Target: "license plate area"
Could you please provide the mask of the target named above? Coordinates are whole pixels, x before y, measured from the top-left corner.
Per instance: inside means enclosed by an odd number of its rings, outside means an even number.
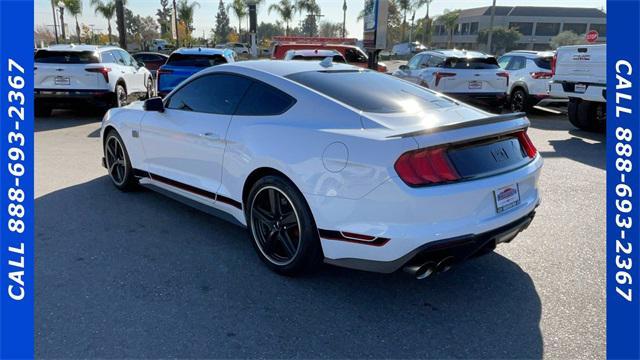
[[[70,85],[70,77],[68,76],[56,76],[54,80],[55,85]]]
[[[587,88],[587,85],[585,84],[576,84],[574,88],[574,92],[577,93],[585,93]]]
[[[496,209],[497,213],[501,213],[508,210],[513,208],[519,205],[521,201],[519,191],[519,187],[517,183],[497,189],[493,191]]]
[[[482,88],[482,81],[478,81],[474,80],[475,81],[469,81],[468,84],[468,89],[473,90],[483,89]]]

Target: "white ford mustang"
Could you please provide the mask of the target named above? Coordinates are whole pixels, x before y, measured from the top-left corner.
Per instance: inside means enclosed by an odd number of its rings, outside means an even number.
[[[186,80],[163,99],[155,98],[108,111],[103,120],[101,134],[104,146],[104,163],[115,186],[125,191],[140,183],[246,226],[259,257],[276,272],[295,275],[323,262],[347,267],[388,273],[403,268],[420,279],[447,269],[459,261],[493,250],[498,243],[509,241],[528,226],[540,201],[537,183],[543,161],[526,133],[529,122],[523,114],[493,115],[458,102],[427,89],[381,73],[329,62],[247,61],[205,69]]]

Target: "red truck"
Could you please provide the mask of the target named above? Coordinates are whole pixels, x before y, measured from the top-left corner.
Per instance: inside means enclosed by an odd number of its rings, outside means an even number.
[[[306,37],[302,36],[274,36],[271,46],[271,58],[275,60],[281,60],[285,58],[285,53],[289,50],[300,50],[311,49],[334,50],[340,52],[345,58],[348,63],[359,67],[368,68],[368,56],[360,48],[356,46],[357,39],[353,38]],[[386,73],[388,71],[386,65],[382,63],[378,63],[378,71]]]

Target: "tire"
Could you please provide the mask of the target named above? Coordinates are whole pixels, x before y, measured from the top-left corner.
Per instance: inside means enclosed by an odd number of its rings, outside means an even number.
[[[604,132],[606,128],[606,109],[604,103],[598,103],[573,99],[571,99],[568,105],[568,117],[571,124],[582,130],[593,132]]]
[[[128,153],[121,137],[115,130],[111,130],[107,134],[104,144],[104,149],[105,163],[107,167],[108,174],[113,184],[121,191],[129,191],[134,189],[137,185],[137,181],[133,174],[133,171]]]
[[[144,99],[149,99],[154,96],[153,91],[153,86],[154,88],[153,80],[150,76],[147,80],[147,86],[146,98]]]
[[[272,270],[282,275],[295,276],[312,271],[318,267],[323,257],[317,229],[311,212],[301,192],[288,180],[280,176],[269,175],[257,181],[253,186],[249,194],[245,208],[245,215],[247,220],[249,236],[256,251],[261,260]]]
[[[118,107],[122,107],[127,105],[127,92],[125,86],[120,83],[119,82],[116,86],[115,91],[115,106]]]
[[[34,109],[34,115],[38,117],[50,117],[52,113],[52,108],[48,106],[36,105]]]
[[[531,109],[528,99],[528,94],[524,89],[520,88],[516,88],[511,94],[509,104],[511,112],[529,112]]]
[[[568,117],[571,124],[578,128],[582,128],[583,126],[578,120],[578,104],[579,106],[578,100],[574,99],[570,99],[567,108]]]

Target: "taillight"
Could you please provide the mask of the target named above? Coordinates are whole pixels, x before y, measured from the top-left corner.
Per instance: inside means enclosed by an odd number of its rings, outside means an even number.
[[[517,137],[521,145],[525,151],[525,152],[529,158],[533,158],[537,155],[537,150],[529,137],[526,132],[527,131],[521,131],[516,134]]]
[[[448,77],[452,77],[456,76],[456,73],[438,72],[436,72],[434,73],[435,77],[435,86],[438,86],[439,83],[442,78]]]
[[[552,78],[553,74],[550,72],[531,72],[530,75],[533,79],[548,79]]]
[[[108,73],[111,71],[111,68],[106,67],[102,67],[100,68],[85,68],[85,71],[89,72],[100,73],[102,74],[106,82],[108,83],[109,81]]]
[[[406,152],[399,157],[394,166],[395,170],[403,181],[410,186],[418,186],[455,181],[461,178],[449,159],[447,155],[447,147],[438,147],[436,148],[422,149]]]
[[[506,84],[508,87],[509,83],[509,73],[507,72],[498,72],[496,75],[500,77],[502,77],[506,78]]]
[[[167,69],[165,69],[161,67],[157,70],[157,75],[168,74],[174,73],[173,72],[173,70]]]
[[[556,52],[553,57],[551,63],[551,76],[554,76],[556,72],[557,56],[557,52]]]

